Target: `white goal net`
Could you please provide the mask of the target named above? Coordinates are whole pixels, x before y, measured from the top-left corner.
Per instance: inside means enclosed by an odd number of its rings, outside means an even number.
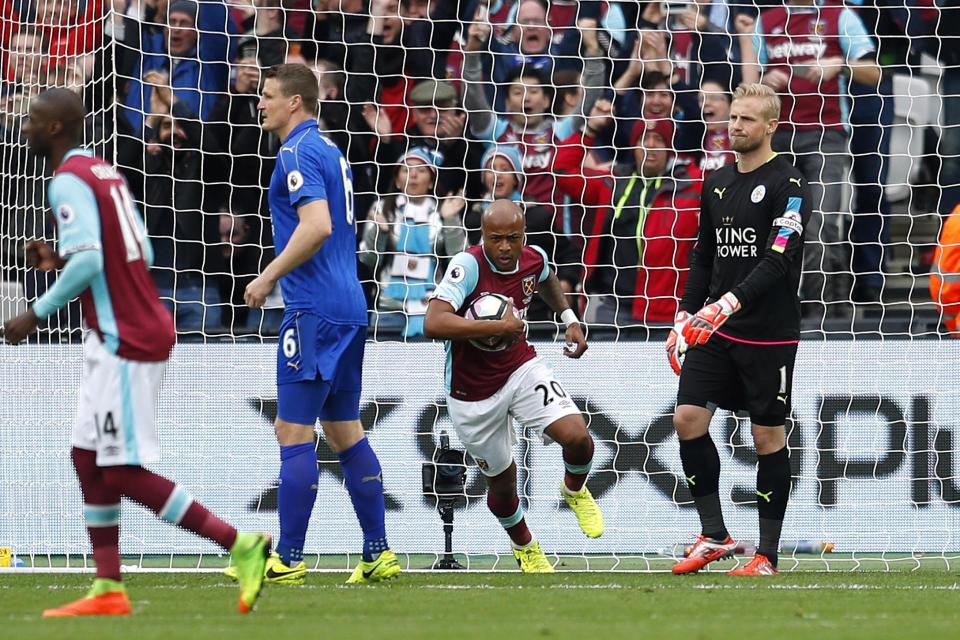
[[[818,221],[808,227],[801,297],[803,316],[788,430],[794,485],[784,527],[781,568],[835,569],[957,566],[960,549],[960,345],[956,319],[960,298],[960,236],[940,229],[960,200],[960,12],[944,0],[886,3],[879,9],[832,1],[592,2],[516,0],[0,0],[0,321],[20,313],[50,286],[53,277],[25,268],[23,243],[38,238],[56,242],[44,192],[51,170],[29,152],[21,130],[32,98],[51,86],[79,91],[88,107],[84,142],[117,165],[129,182],[155,250],[154,282],[176,319],[178,340],[165,380],[158,417],[163,461],[157,468],[237,527],[278,531],[275,362],[282,298],[276,290],[262,312],[244,306],[243,289],[274,255],[266,190],[281,141],[261,129],[257,107],[262,71],[276,63],[307,63],[319,77],[321,125],[353,167],[359,267],[370,311],[361,418],[384,467],[388,539],[410,569],[429,566],[445,552],[442,523],[421,476],[446,431],[460,448],[444,402],[443,346],[422,338],[424,303],[452,255],[479,242],[479,213],[495,198],[524,202],[530,242],[546,249],[573,306],[589,325],[590,351],[578,362],[561,357],[562,326],[546,307],[530,309],[531,340],[585,414],[597,447],[589,484],[607,519],[604,537],[588,541],[557,492],[564,469],[559,448],[519,431],[519,488],[531,529],[546,550],[572,569],[662,570],[680,556],[700,525],[681,470],[672,418],[677,382],[665,359],[664,342],[686,280],[704,176],[734,160],[725,131],[732,89],[755,77],[776,88],[785,104],[774,148],[792,159],[812,184]],[[79,305],[74,301],[24,346],[0,346],[0,542],[28,567],[86,567],[92,562],[68,450],[81,366]],[[710,428],[721,454],[723,514],[746,554],[757,541],[755,462],[748,419],[720,411]],[[319,442],[320,491],[307,539],[308,560],[317,568],[351,568],[362,541],[335,454]],[[123,563],[144,568],[215,568],[225,563],[214,547],[125,503],[121,528]],[[481,473],[468,458],[466,487],[454,510],[453,552],[469,568],[514,568],[508,539],[486,507]]]

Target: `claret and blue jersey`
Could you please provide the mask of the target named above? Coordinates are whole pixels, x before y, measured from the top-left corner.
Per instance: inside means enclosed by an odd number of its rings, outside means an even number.
[[[68,152],[49,185],[48,196],[58,230],[58,251],[69,263],[60,276],[62,286],[53,288],[33,306],[38,317],[47,317],[74,297],[66,291],[79,292],[85,325],[97,334],[108,351],[124,359],[149,362],[166,360],[174,343],[173,319],[161,302],[149,271],[153,253],[143,222],[129,192],[126,182],[114,167],[85,150],[77,148]]]

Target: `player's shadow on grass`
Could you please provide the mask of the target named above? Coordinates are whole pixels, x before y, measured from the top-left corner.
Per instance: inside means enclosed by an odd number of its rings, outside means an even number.
[[[369,431],[377,422],[386,418],[400,405],[400,399],[382,398],[374,402],[368,402],[361,407],[361,421],[365,430]],[[344,485],[344,480],[342,470],[337,454],[331,450],[322,437],[318,437],[316,451],[318,465],[321,478],[325,473],[332,475],[340,485]],[[248,504],[248,510],[256,512],[278,511],[278,486],[271,486]],[[277,413],[277,399],[252,398],[247,400],[250,406],[272,425],[275,421]],[[402,504],[385,491],[385,507],[387,511],[401,510]]]

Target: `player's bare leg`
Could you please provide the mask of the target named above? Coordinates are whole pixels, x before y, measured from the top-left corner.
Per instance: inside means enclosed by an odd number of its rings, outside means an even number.
[[[119,523],[121,504],[121,493],[105,483],[100,469],[96,464],[96,452],[74,449],[71,454],[84,502],[84,518],[93,550],[96,574],[93,586],[84,598],[55,609],[44,610],[43,617],[61,617],[85,615],[129,615],[132,611],[125,587],[121,581],[119,543]]]
[[[241,533],[192,499],[184,489],[167,479],[141,467],[129,465],[98,467],[95,451],[73,447],[71,455],[85,501],[84,511],[97,565],[97,577],[87,597],[59,608],[45,611],[44,617],[59,617],[89,615],[126,615],[131,611],[119,570],[119,531],[120,497],[125,496],[138,502],[155,512],[161,518],[214,542],[230,552],[238,565],[241,590],[239,608],[242,613],[250,612],[259,597],[263,580],[263,569],[270,546],[270,536]]]
[[[370,446],[360,420],[321,422],[327,444],[337,454],[341,464],[347,489],[363,532],[364,545],[361,560],[347,581],[348,584],[364,584],[383,581],[396,577],[402,571],[396,554],[387,546],[385,523],[385,505],[382,470],[377,457]]]
[[[757,500],[760,538],[756,554],[748,564],[730,571],[730,575],[747,576],[769,576],[778,574],[777,565],[780,536],[791,485],[791,471],[784,426],[765,426],[752,424],[752,432],[758,459],[757,482]]]
[[[594,450],[594,442],[581,415],[577,414],[560,418],[545,429],[545,434],[562,446],[565,474],[561,489],[562,496],[573,511],[580,527],[588,537],[595,538],[600,537],[604,530],[604,523],[601,511],[585,483],[591,467]]]
[[[709,425],[714,412],[706,408],[687,404],[676,406],[673,422],[680,441],[680,454],[685,476],[701,522],[701,534],[686,557],[672,568],[673,573],[680,574],[697,572],[711,562],[731,556],[736,545],[724,525],[719,494],[720,460],[716,447],[709,434]]]
[[[517,492],[517,474],[516,463],[512,461],[506,470],[495,476],[485,476],[487,484],[487,506],[498,519],[511,539],[514,555],[522,572],[527,573],[552,573],[553,568],[527,526]]]

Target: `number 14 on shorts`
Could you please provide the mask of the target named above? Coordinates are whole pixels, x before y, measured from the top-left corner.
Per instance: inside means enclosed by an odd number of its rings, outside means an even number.
[[[112,410],[104,414],[96,413],[94,417],[98,437],[102,437],[109,435],[116,439],[117,435],[117,429]]]

